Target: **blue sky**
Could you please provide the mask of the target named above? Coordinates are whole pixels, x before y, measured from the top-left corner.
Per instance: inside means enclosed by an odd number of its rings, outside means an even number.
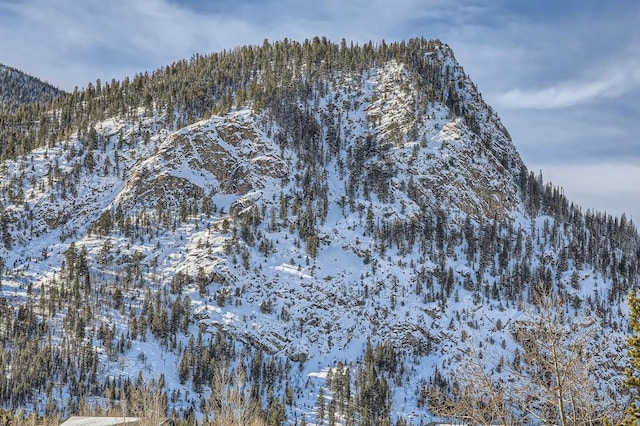
[[[323,35],[337,42],[343,38],[355,42],[400,40],[418,36],[438,38],[452,46],[459,62],[477,84],[485,99],[498,112],[528,167],[565,189],[565,194],[580,205],[618,215],[623,212],[640,223],[640,0],[490,0],[324,0],[308,1],[286,0],[186,0],[0,0],[0,62],[23,70],[67,90],[85,86],[89,81],[119,79],[146,70],[151,70],[198,53],[202,54],[286,37],[297,40]]]

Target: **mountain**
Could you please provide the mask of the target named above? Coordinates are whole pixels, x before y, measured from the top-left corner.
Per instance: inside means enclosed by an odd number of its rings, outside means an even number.
[[[54,99],[64,95],[63,91],[32,76],[28,75],[17,69],[0,64],[0,108],[4,109],[15,110],[19,104],[30,103]]]
[[[287,40],[191,58],[121,82],[99,83],[44,104],[27,104],[19,113],[0,113],[1,166],[0,253],[2,260],[0,311],[0,398],[5,409],[23,408],[49,417],[101,411],[137,415],[164,412],[189,424],[215,414],[221,418],[225,400],[241,401],[251,413],[258,405],[267,424],[333,421],[344,424],[427,423],[434,414],[434,393],[456,395],[471,347],[487,355],[480,364],[507,383],[507,364],[528,378],[536,376],[523,333],[527,314],[541,311],[540,294],[551,294],[563,304],[558,326],[589,319],[590,338],[582,353],[592,381],[594,411],[599,415],[618,407],[624,362],[626,294],[638,281],[640,239],[631,221],[579,209],[557,188],[526,169],[507,131],[443,42],[418,39],[398,43],[334,44],[321,37],[300,43]],[[491,364],[494,353],[502,364]]]

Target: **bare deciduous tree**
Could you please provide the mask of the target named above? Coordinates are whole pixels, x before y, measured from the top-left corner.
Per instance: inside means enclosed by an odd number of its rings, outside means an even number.
[[[118,402],[105,408],[88,404],[83,407],[77,414],[83,416],[134,417],[140,418],[139,424],[142,426],[157,426],[162,424],[168,419],[167,415],[168,399],[164,390],[163,377],[159,381],[151,380],[147,382],[141,381],[131,386],[128,391],[121,389],[120,398]]]
[[[450,396],[441,389],[435,388],[429,393],[431,411],[438,416],[454,418],[473,424],[496,424],[504,426],[517,424],[517,418],[514,413],[513,399],[510,393],[511,389],[487,371],[483,358],[475,347],[470,347],[462,351],[464,360],[458,372],[458,379],[454,383]]]
[[[612,420],[620,417],[620,407],[613,398],[607,397],[597,390],[597,370],[594,360],[593,345],[597,328],[593,320],[567,314],[564,300],[556,295],[546,293],[538,288],[535,304],[522,318],[513,323],[511,330],[514,341],[520,346],[518,359],[512,358],[512,362],[502,362],[506,354],[486,354],[473,347],[462,351],[461,367],[450,392],[446,393],[440,389],[433,389],[431,393],[430,408],[434,414],[446,417],[455,417],[476,424],[552,424],[568,426],[601,424],[604,416]]]
[[[218,367],[211,384],[211,394],[207,402],[208,414],[206,420],[206,424],[213,426],[263,426],[266,424],[260,416],[260,407],[257,401],[252,398],[246,380],[246,375],[243,368],[237,368],[232,372],[227,363],[221,363]]]
[[[590,348],[595,336],[595,321],[565,314],[565,302],[559,297],[539,290],[535,299],[536,308],[531,308],[524,317],[515,323],[512,332],[514,339],[522,348],[522,367],[511,372],[511,376],[515,379],[514,386],[523,397],[520,406],[522,414],[533,421],[545,424],[574,425],[589,425],[602,422],[602,410],[596,405],[595,368]]]
[[[162,424],[167,418],[166,414],[168,402],[166,394],[159,384],[152,380],[146,386],[140,387],[136,387],[132,390],[131,397],[131,406],[129,411],[132,415],[141,419],[140,426],[157,426]]]

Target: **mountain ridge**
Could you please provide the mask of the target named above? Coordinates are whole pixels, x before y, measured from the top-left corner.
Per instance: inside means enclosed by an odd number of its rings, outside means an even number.
[[[598,357],[610,357],[623,345],[625,315],[610,311],[638,281],[639,242],[636,227],[625,219],[581,212],[558,190],[527,170],[503,125],[443,43],[416,39],[407,43],[349,46],[318,38],[302,43],[282,41],[184,61],[128,81],[97,85],[54,101],[48,112],[33,106],[39,127],[3,151],[2,210],[3,297],[14,307],[7,317],[17,317],[20,306],[42,306],[36,322],[93,351],[95,370],[108,379],[84,382],[84,391],[106,405],[118,403],[110,388],[123,389],[122,377],[162,370],[170,406],[181,417],[193,410],[202,420],[213,374],[200,355],[206,351],[251,371],[249,379],[263,391],[256,396],[270,412],[272,403],[265,390],[285,397],[290,386],[295,395],[282,408],[290,424],[300,416],[318,420],[320,391],[335,392],[325,376],[340,364],[351,368],[355,392],[363,392],[363,378],[355,379],[372,343],[381,351],[378,379],[394,384],[382,401],[389,418],[418,422],[431,417],[421,390],[438,381],[453,383],[463,336],[471,335],[492,350],[518,347],[508,327],[495,325],[516,322],[539,282],[562,295],[576,316],[596,312],[600,329],[613,343],[594,339]],[[616,366],[598,374],[598,390],[615,392],[621,374]],[[33,400],[33,409],[45,412],[44,392],[25,388],[23,397]],[[65,384],[58,395],[79,409],[83,396]],[[26,126],[27,119],[6,115],[2,133]],[[177,90],[195,75],[193,93]],[[344,421],[350,416],[346,409],[336,411]],[[14,342],[8,331],[1,338]]]
[[[50,100],[63,96],[65,92],[37,78],[27,74],[15,68],[0,64],[0,107],[4,109],[15,110],[22,104]]]

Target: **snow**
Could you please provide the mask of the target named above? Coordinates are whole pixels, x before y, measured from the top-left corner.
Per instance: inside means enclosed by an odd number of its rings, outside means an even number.
[[[502,154],[513,160],[519,157],[496,117],[489,115],[466,79],[462,93],[474,113],[486,115],[478,135],[444,105],[431,101],[416,120],[415,82],[406,67],[393,61],[360,76],[347,76],[343,85],[318,98],[319,112],[343,116],[340,133],[343,144],[350,149],[371,134],[380,150],[365,161],[362,180],[375,165],[391,169],[390,198],[383,201],[374,191],[366,198],[361,188],[356,191],[353,210],[345,198],[349,171],[340,172],[338,162],[347,163],[346,148],[328,163],[322,182],[328,189],[329,204],[326,220],[316,225],[320,243],[316,259],[310,257],[297,232],[287,229],[294,218],[290,210],[287,222],[277,217],[275,229],[270,229],[270,208],[278,215],[280,194],[292,197],[301,190],[293,178],[299,158],[289,149],[281,151],[259,113],[245,108],[203,120],[173,132],[162,129],[145,145],[140,132],[148,130],[163,117],[139,117],[140,123],[112,117],[94,126],[108,141],[104,150],[94,151],[95,173],[83,173],[75,182],[76,195],[59,196],[61,176],[72,175],[84,149],[76,134],[63,144],[34,151],[15,161],[6,162],[1,185],[10,186],[8,177],[22,176],[29,212],[23,204],[8,204],[5,209],[20,223],[31,215],[31,230],[11,228],[16,240],[14,250],[0,249],[8,269],[0,287],[0,295],[17,304],[28,301],[27,286],[44,289],[61,270],[65,252],[73,241],[78,249],[86,248],[94,269],[104,278],[122,275],[117,262],[141,252],[144,285],[154,292],[162,292],[179,271],[194,276],[199,269],[225,277],[226,282],[209,282],[205,295],[193,284],[186,285],[181,297],[189,296],[195,319],[210,339],[219,326],[241,341],[255,340],[281,359],[303,354],[308,358],[289,379],[301,391],[292,413],[311,413],[328,373],[340,360],[354,367],[360,362],[369,336],[375,344],[391,340],[402,352],[410,369],[403,384],[393,388],[395,415],[418,420],[431,418],[426,408],[418,408],[416,390],[431,378],[435,369],[454,374],[463,332],[474,342],[485,344],[488,353],[510,353],[516,348],[508,328],[523,314],[517,302],[489,300],[460,285],[465,277],[475,278],[478,259],[467,259],[464,246],[457,245],[440,258],[436,250],[425,257],[417,247],[386,246],[383,256],[366,225],[368,209],[372,210],[376,226],[411,220],[432,220],[438,209],[445,210],[449,231],[460,233],[466,216],[476,224],[502,212],[494,207],[507,205],[503,218],[527,238],[535,239],[553,220],[546,216],[531,219],[520,202],[513,174],[501,173]],[[184,396],[191,388],[177,380],[178,352],[166,349],[150,336],[145,343],[139,340],[115,363],[100,349],[102,377],[135,377],[142,370],[147,378],[164,372],[168,391],[180,390]],[[156,207],[160,200],[170,209],[178,207],[193,187],[201,190],[217,207],[210,217],[200,212],[172,226],[157,226]],[[119,207],[154,231],[137,238],[115,231],[106,236],[87,232],[103,212],[114,212]],[[409,265],[419,265],[433,282],[435,295],[442,287],[436,271],[453,269],[456,284],[454,294],[443,304],[415,293],[417,278]],[[586,265],[580,270],[580,288],[570,292],[583,300],[596,294],[603,300],[609,284]],[[237,237],[242,217],[265,206],[256,243],[251,245]],[[210,164],[211,151],[244,173],[241,178],[247,189],[233,192],[223,170]],[[115,324],[118,332],[126,332],[128,318],[105,306],[99,311],[105,323]],[[434,209],[423,212],[402,187],[412,179],[421,184],[418,196]],[[555,249],[536,249],[531,260],[531,269],[559,257]],[[112,242],[113,264],[98,265],[96,261],[107,238]],[[432,339],[431,353],[417,351],[404,341],[423,341]],[[435,56],[454,70],[454,76],[463,79],[456,63],[440,51]],[[168,175],[185,184],[185,189],[157,184]],[[127,303],[140,305],[144,290],[128,292]],[[108,157],[112,170],[118,157],[120,173],[100,173]],[[125,141],[135,139],[130,149],[116,149],[121,131]],[[479,281],[489,286],[500,278],[485,272]],[[258,250],[261,240],[273,245],[267,256]],[[50,185],[47,171],[57,166],[61,170]],[[231,294],[224,304],[216,300],[217,291]],[[560,280],[568,284],[574,269],[572,264]],[[259,309],[265,301],[273,302],[271,313]],[[282,165],[287,183],[275,172]],[[256,135],[255,140],[243,139],[243,132]],[[479,140],[489,134],[490,148]],[[346,112],[335,105],[351,105]],[[186,398],[175,405],[189,406]],[[311,389],[304,385],[312,377]]]

